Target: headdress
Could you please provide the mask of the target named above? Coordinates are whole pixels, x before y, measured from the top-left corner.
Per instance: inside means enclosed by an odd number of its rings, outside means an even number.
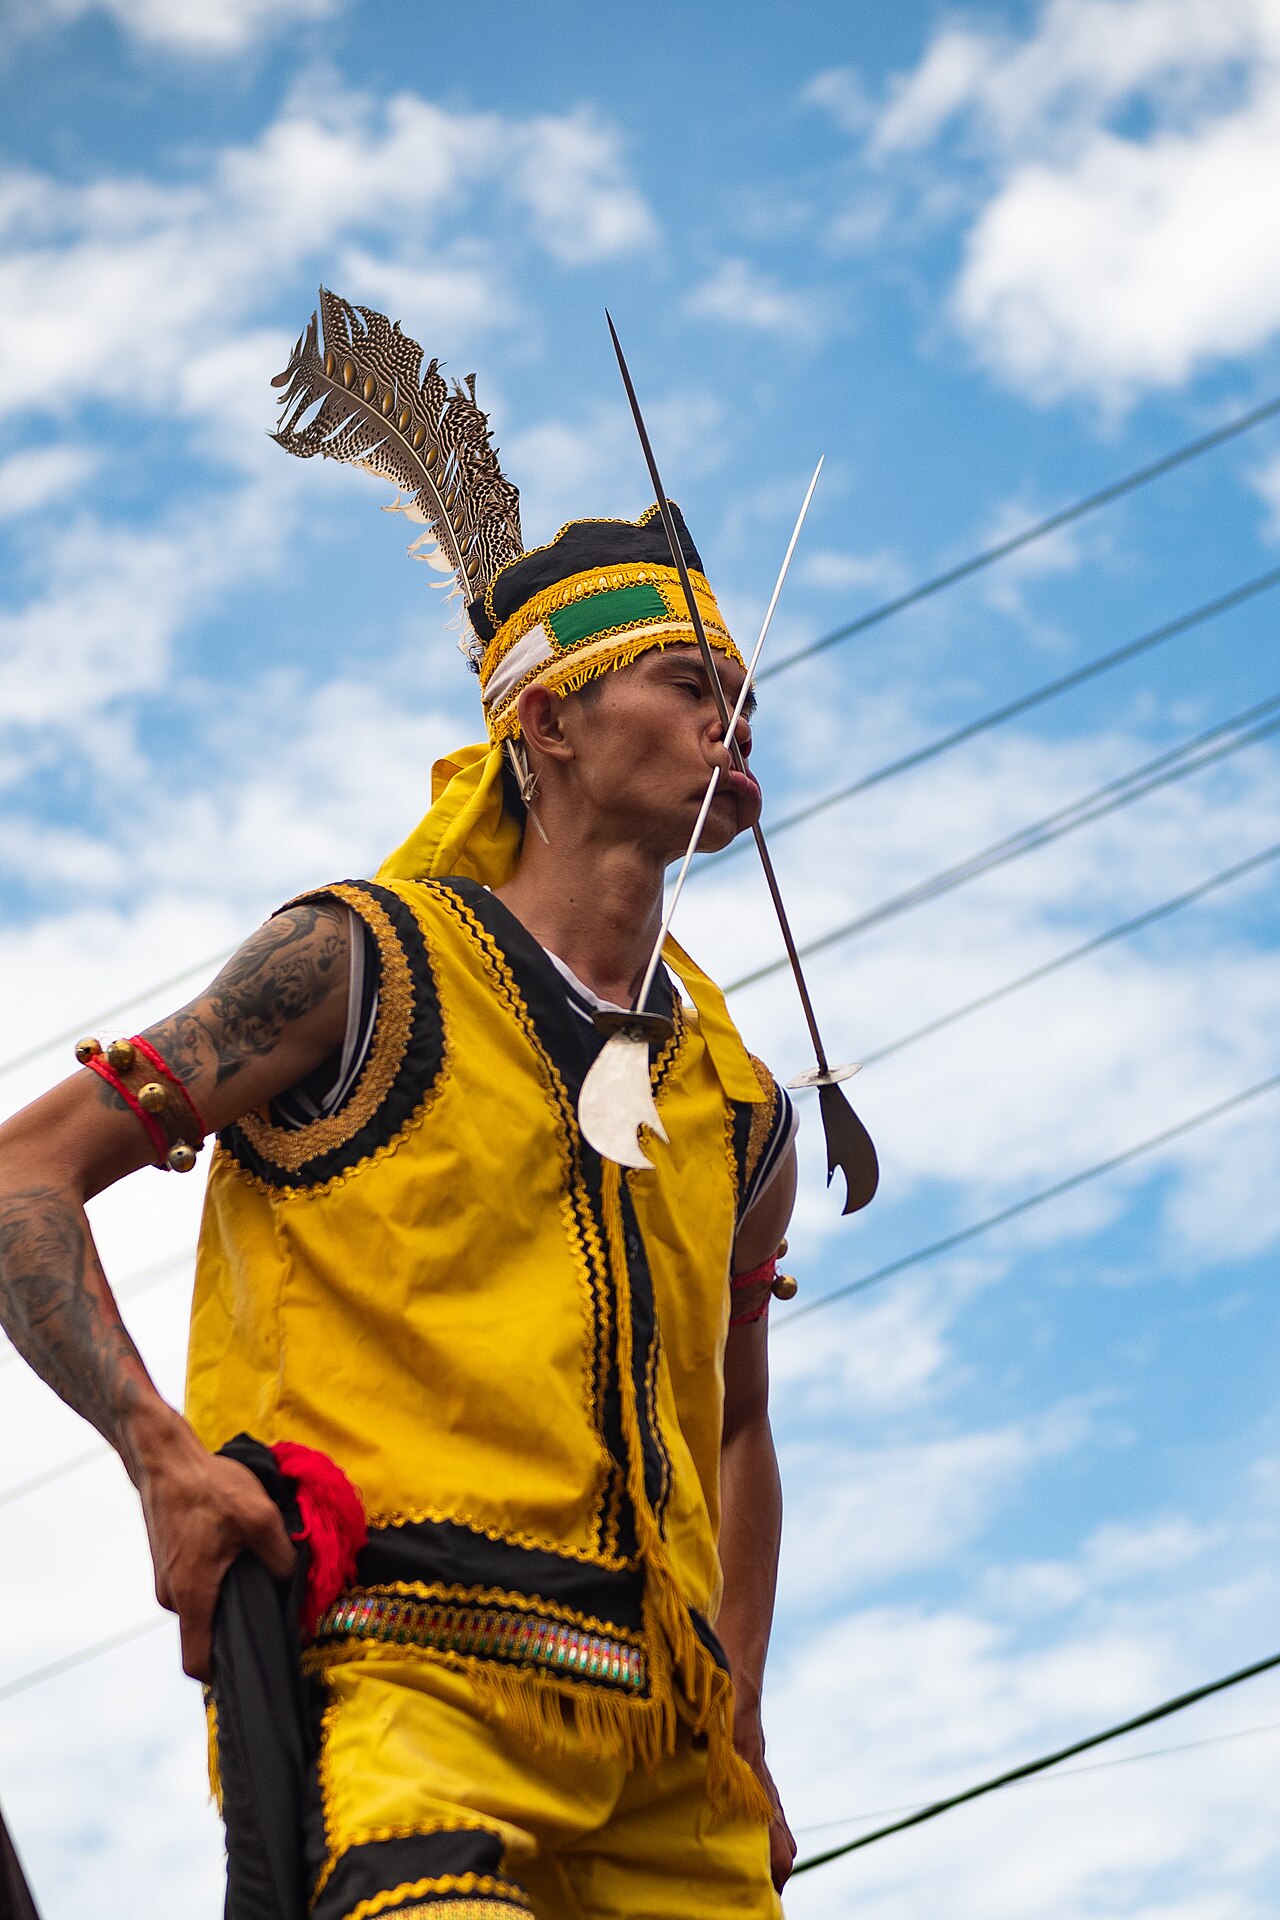
[[[523,550],[517,489],[502,475],[485,416],[475,402],[474,375],[450,388],[434,358],[423,368],[423,350],[382,314],[350,304],[322,287],[319,307],[275,385],[283,389],[277,443],[300,458],[320,454],[363,468],[393,483],[399,492],[391,507],[426,526],[409,551],[454,580],[466,604],[463,649],[479,676],[489,740],[494,747],[519,736],[517,697],[535,679],[565,693],[655,647],[695,643],[695,634],[656,504],[637,520],[591,519],[569,522],[544,546]],[[681,541],[705,629],[714,646],[742,664],[677,508]]]

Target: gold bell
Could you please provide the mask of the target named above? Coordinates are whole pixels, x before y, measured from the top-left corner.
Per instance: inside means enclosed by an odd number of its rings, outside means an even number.
[[[145,1083],[139,1090],[137,1097],[140,1104],[146,1112],[154,1115],[162,1111],[167,1103],[167,1091],[163,1084],[157,1081]]]
[[[114,1070],[121,1073],[129,1071],[135,1065],[136,1051],[131,1041],[124,1039],[119,1039],[110,1043],[106,1049],[107,1062]]]
[[[787,1301],[795,1297],[798,1292],[798,1281],[792,1276],[788,1274],[777,1274],[772,1284],[771,1291],[773,1296],[782,1301]]]
[[[76,1043],[74,1050],[76,1060],[82,1065],[86,1065],[90,1060],[100,1055],[103,1051],[100,1041],[94,1037],[84,1037]]]
[[[169,1149],[166,1158],[166,1164],[170,1170],[180,1173],[190,1172],[196,1165],[196,1150],[186,1142],[179,1142]]]

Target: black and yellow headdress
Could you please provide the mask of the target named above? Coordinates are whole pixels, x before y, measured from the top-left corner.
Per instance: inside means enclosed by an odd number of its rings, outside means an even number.
[[[432,768],[432,808],[379,870],[379,878],[412,879],[461,874],[495,887],[509,878],[518,859],[522,827],[503,806],[503,756],[519,742],[518,696],[534,680],[566,693],[654,648],[697,641],[656,504],[638,520],[586,519],[568,523],[546,545],[524,552],[517,490],[503,475],[471,379],[451,385],[397,323],[321,288],[319,308],[274,384],[282,390],[277,443],[298,457],[324,456],[361,467],[398,488],[390,507],[425,526],[409,551],[443,575],[466,606],[462,650],[478,673],[487,729],[486,742],[460,748]],[[664,955],[693,998],[726,1087],[736,1099],[758,1100],[759,1088],[715,985],[669,940]],[[743,665],[681,517],[674,510],[698,612],[711,646]]]

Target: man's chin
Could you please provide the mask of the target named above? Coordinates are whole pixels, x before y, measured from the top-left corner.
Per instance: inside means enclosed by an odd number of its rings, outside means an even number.
[[[753,783],[744,783],[736,791],[731,789],[718,792],[711,806],[698,847],[698,852],[711,853],[722,850],[742,833],[751,829],[760,818],[762,806],[759,788]]]

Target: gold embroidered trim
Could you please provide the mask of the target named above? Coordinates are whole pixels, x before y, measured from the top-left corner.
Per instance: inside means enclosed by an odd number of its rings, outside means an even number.
[[[512,1608],[466,1606],[442,1600],[422,1600],[375,1591],[358,1591],[345,1595],[322,1615],[316,1630],[316,1643],[371,1643],[452,1652],[466,1657],[550,1670],[591,1682],[642,1694],[647,1685],[648,1663],[638,1636],[617,1631],[589,1631],[528,1603]]]
[[[589,569],[563,579],[533,595],[498,628],[481,661],[480,675],[482,690],[500,660],[527,633],[573,603],[632,585],[651,585],[658,589],[672,617],[690,620],[677,568],[653,563],[626,563]],[[707,627],[713,626],[728,639],[728,629],[708,581],[700,572],[689,571],[697,607]]]
[[[454,1920],[455,1915],[466,1920],[519,1920],[519,1916],[532,1914],[524,1890],[516,1884],[487,1874],[468,1873],[461,1875],[447,1875],[403,1883],[359,1902],[345,1920],[371,1920],[395,1907],[391,1920],[410,1920],[418,1915],[431,1916],[431,1920]],[[415,1835],[451,1830],[434,1825],[404,1830]],[[463,1897],[425,1900],[423,1896],[439,1894]],[[416,1903],[408,1908],[395,1905],[408,1898]]]
[[[748,1055],[751,1065],[765,1098],[762,1103],[752,1107],[750,1126],[746,1147],[743,1180],[743,1191],[748,1190],[775,1121],[779,1099],[777,1084],[768,1068],[755,1055]]]
[[[274,1165],[294,1174],[318,1156],[344,1147],[373,1118],[391,1090],[408,1050],[416,994],[408,961],[391,919],[380,903],[358,888],[340,883],[301,898],[333,897],[353,909],[370,927],[377,941],[381,965],[378,1014],[372,1043],[353,1094],[340,1111],[296,1130],[276,1127],[256,1114],[245,1114],[236,1124],[256,1151]]]

